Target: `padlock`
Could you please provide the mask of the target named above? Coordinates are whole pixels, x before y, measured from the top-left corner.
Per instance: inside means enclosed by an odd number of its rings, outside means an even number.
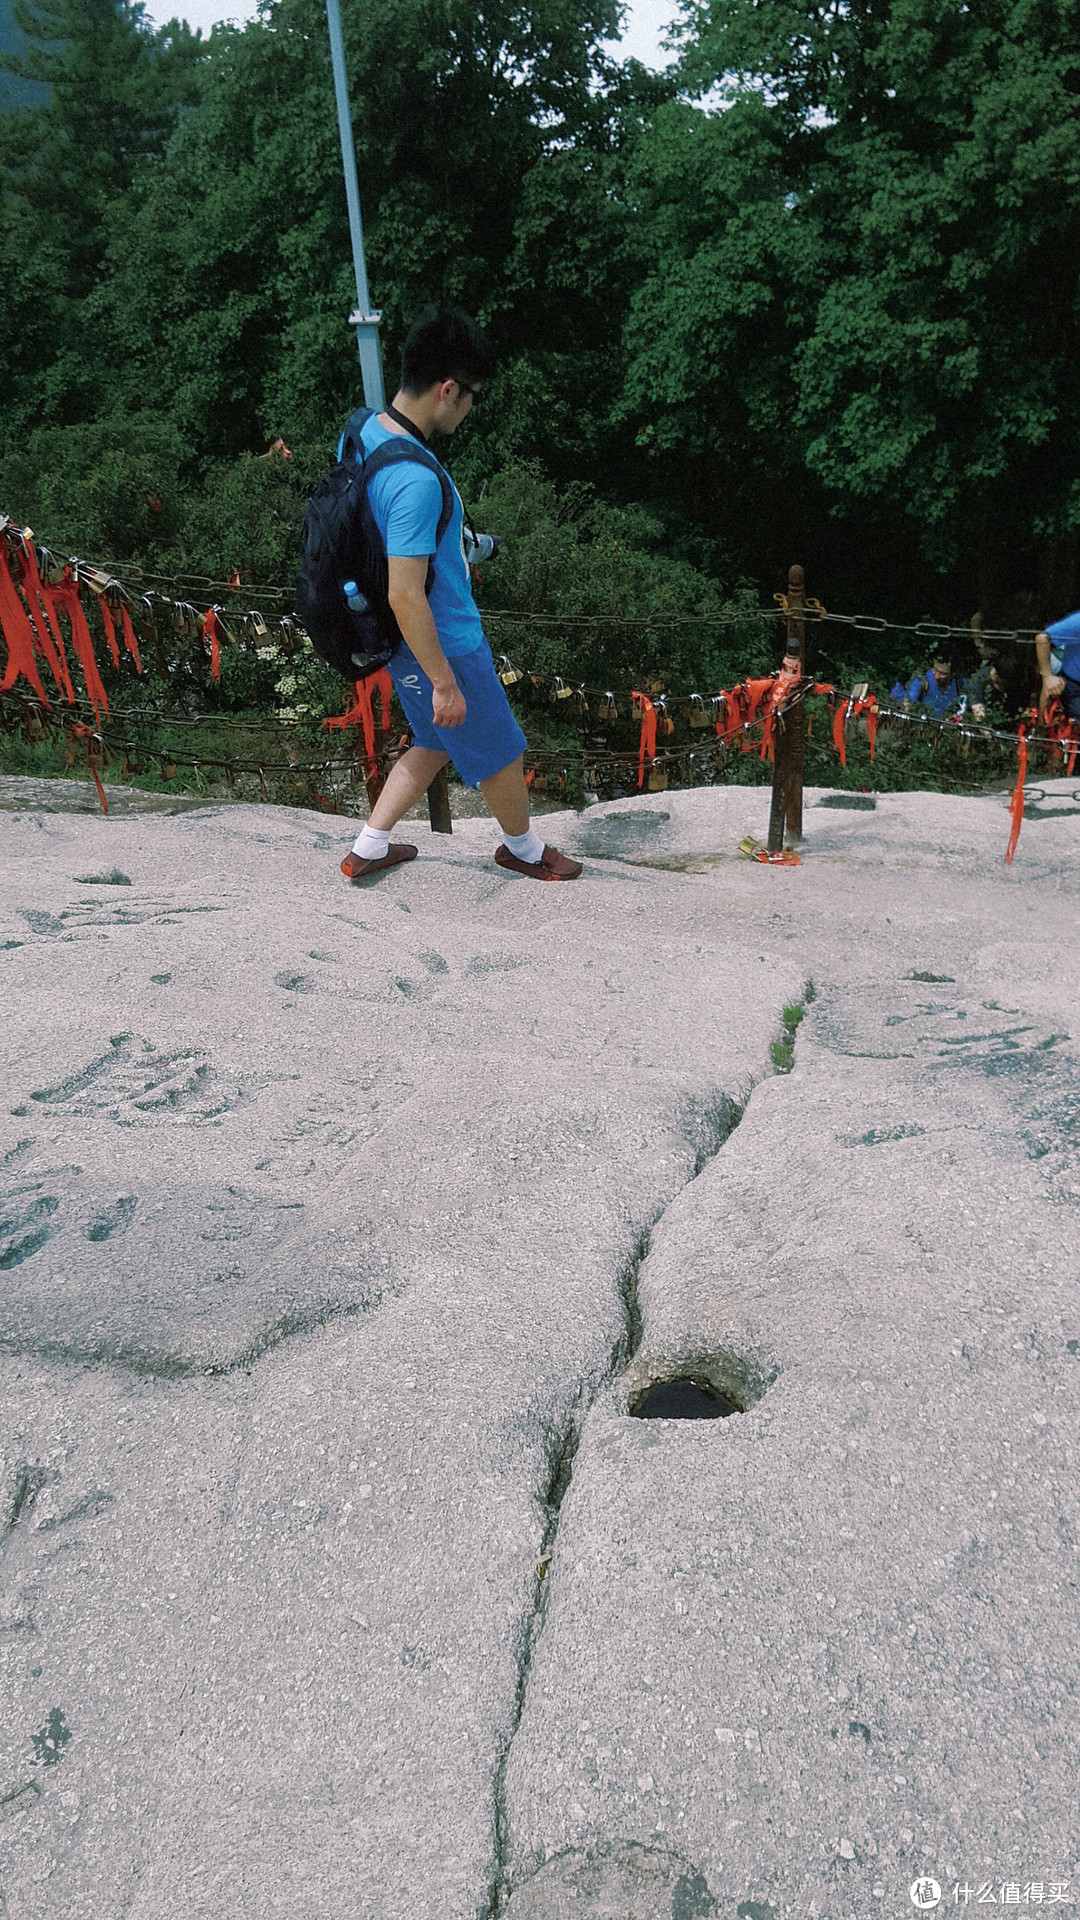
[[[669,737],[675,731],[675,724],[667,710],[666,705],[662,699],[657,701],[655,709],[656,732],[658,737]]]
[[[557,700],[565,700],[573,697],[573,689],[566,684],[557,674],[553,679],[553,697]]]
[[[533,771],[533,778],[531,784],[532,792],[542,792],[546,790],[546,776],[540,768]]]
[[[169,781],[176,777],[177,769],[176,765],[163,754],[159,756],[161,776],[163,780]]]
[[[654,792],[667,790],[668,785],[668,772],[666,768],[652,767],[649,773],[648,790]]]
[[[587,717],[589,713],[589,707],[584,687],[580,687],[576,691],[573,698],[572,712],[577,717]]]
[[[692,729],[705,729],[711,724],[709,713],[700,695],[694,694],[691,699],[688,715],[688,723]]]
[[[261,641],[267,637],[268,629],[264,620],[258,609],[252,609],[248,616],[252,624],[253,631],[256,638]]]
[[[503,654],[499,658],[497,666],[498,677],[504,686],[508,687],[518,683],[522,677],[520,673],[512,664],[507,656]]]

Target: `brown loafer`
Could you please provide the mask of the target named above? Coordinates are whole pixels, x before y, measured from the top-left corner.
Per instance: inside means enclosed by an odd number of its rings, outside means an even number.
[[[503,868],[543,881],[559,881],[576,879],[583,871],[582,863],[571,859],[550,846],[545,846],[540,862],[529,864],[516,857],[504,844],[500,844],[494,855],[495,862]]]
[[[418,853],[418,847],[405,843],[390,843],[386,855],[378,859],[362,858],[351,851],[342,861],[341,870],[346,877],[354,881],[416,858]]]

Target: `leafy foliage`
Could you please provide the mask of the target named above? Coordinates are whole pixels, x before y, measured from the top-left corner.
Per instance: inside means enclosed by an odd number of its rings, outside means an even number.
[[[1074,452],[1080,428],[1080,17],[1072,0],[860,0],[683,0],[680,69],[664,77],[609,57],[617,0],[385,0],[346,12],[345,29],[369,268],[391,366],[411,317],[430,298],[462,301],[489,327],[502,367],[453,458],[463,488],[515,536],[483,591],[511,611],[712,612],[733,596],[768,597],[797,557],[826,605],[962,620],[1032,593],[1024,626],[1065,611],[1080,587],[1080,492]],[[0,358],[0,485],[4,505],[57,540],[149,563],[291,575],[302,500],[358,390],[352,281],[324,11],[319,0],[272,0],[244,30],[219,26],[206,42],[175,22],[153,30],[137,0],[15,0],[27,47],[5,65],[49,92],[37,105],[0,115]],[[762,631],[695,636],[691,679],[727,678],[761,661]],[[579,662],[581,672],[645,670],[655,659],[629,658],[630,630],[614,631]],[[860,639],[843,655],[834,635],[831,677],[885,676],[885,646]],[[294,450],[288,465],[261,457],[278,435]]]

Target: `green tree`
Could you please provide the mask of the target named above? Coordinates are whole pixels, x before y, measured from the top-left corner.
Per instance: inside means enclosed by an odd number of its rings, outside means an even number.
[[[701,448],[723,436],[775,459],[795,497],[844,519],[849,535],[881,544],[882,522],[902,522],[923,562],[987,600],[1001,583],[1002,554],[1025,556],[1051,606],[1074,594],[1080,513],[1074,453],[1080,416],[1080,15],[1072,0],[867,0],[839,8],[792,0],[708,0],[686,7],[682,83],[699,97],[719,87],[725,104],[697,121],[686,107],[659,115],[640,168],[656,250],[645,270],[628,336],[630,363],[623,406],[660,454],[683,430]],[[649,414],[658,390],[669,412],[661,427]]]
[[[6,375],[2,414],[6,432],[20,433],[29,422],[85,419],[95,411],[112,345],[97,333],[93,299],[105,273],[105,223],[109,210],[144,170],[159,165],[179,111],[193,96],[193,71],[202,51],[200,38],[176,20],[157,30],[148,24],[141,0],[15,0],[13,15],[26,40],[21,53],[0,56],[0,67],[25,80],[48,85],[41,103],[0,117],[0,266],[6,290],[0,318],[0,355]]]
[[[164,167],[114,208],[103,322],[120,345],[113,394],[119,406],[148,391],[173,411],[194,444],[212,455],[227,455],[275,436],[325,436],[355,398],[358,378],[355,342],[345,322],[354,295],[324,10],[317,0],[279,0],[243,32],[216,31],[200,73],[198,108],[177,129]],[[603,40],[616,24],[616,0],[541,0],[527,10],[504,0],[478,11],[470,0],[388,0],[385,5],[348,10],[344,24],[370,278],[384,321],[384,348],[391,371],[405,328],[426,299],[460,300],[490,324],[501,344],[512,337],[513,315],[504,290],[523,182],[545,157],[584,139],[605,117]]]

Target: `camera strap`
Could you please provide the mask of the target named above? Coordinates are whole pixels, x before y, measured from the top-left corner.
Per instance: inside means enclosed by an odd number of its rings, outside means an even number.
[[[425,447],[429,449],[429,443],[418,427],[405,415],[392,404],[387,404],[383,411]],[[471,519],[463,506],[463,521],[475,544],[478,537]]]
[[[412,421],[392,404],[388,404],[384,409],[385,413],[426,448],[429,444],[427,439],[413,421]]]

